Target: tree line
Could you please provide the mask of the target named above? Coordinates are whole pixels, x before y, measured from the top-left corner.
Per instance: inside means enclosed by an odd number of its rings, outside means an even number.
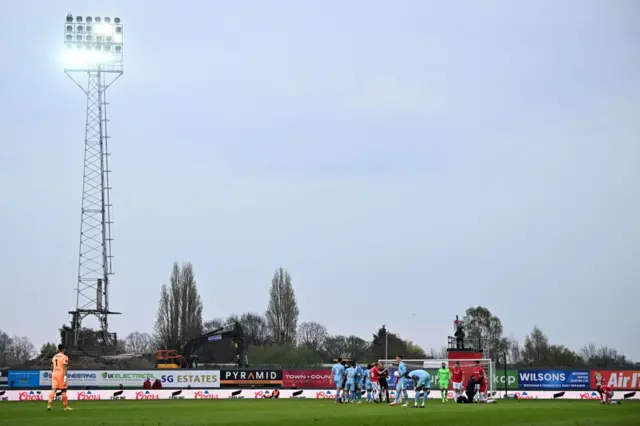
[[[198,292],[193,265],[187,262],[181,265],[175,262],[168,283],[161,286],[158,306],[153,333],[134,331],[118,342],[119,351],[133,353],[152,353],[157,349],[180,349],[192,338],[234,322],[240,323],[244,330],[248,356],[250,365],[302,367],[324,364],[338,357],[370,361],[401,354],[408,359],[446,359],[446,347],[424,350],[421,346],[390,331],[383,325],[373,332],[369,339],[353,335],[331,335],[325,326],[317,322],[299,322],[299,311],[290,273],[283,267],[277,268],[272,277],[265,313],[247,312],[203,321],[203,303]],[[463,317],[467,339],[484,339],[487,343],[489,356],[500,364],[506,361],[512,367],[567,367],[628,368],[635,365],[614,349],[589,343],[577,352],[560,344],[550,343],[548,337],[535,326],[521,345],[516,339],[504,336],[502,321],[486,307],[478,306],[467,309]],[[0,330],[0,367],[23,364],[37,355],[47,357],[54,354],[56,343],[43,344],[38,354],[27,337],[10,337]]]
[[[417,344],[387,330],[385,326],[378,327],[369,339],[353,335],[331,335],[323,324],[315,322],[298,323],[299,311],[290,273],[280,266],[273,274],[265,313],[251,312],[203,321],[202,316],[202,302],[198,293],[192,264],[186,263],[181,266],[174,263],[169,285],[162,286],[154,337],[147,335],[143,340],[151,345],[172,349],[178,349],[191,338],[233,322],[239,322],[244,328],[250,363],[257,365],[276,365],[303,366],[329,362],[337,357],[373,360],[385,358],[385,340],[387,345],[387,354],[391,357],[400,354],[407,358],[446,358],[446,347],[425,350]],[[500,363],[505,361],[512,366],[527,367],[591,367],[624,368],[633,367],[633,363],[614,349],[589,343],[577,352],[560,344],[550,343],[548,337],[538,328],[534,326],[521,345],[516,339],[504,336],[502,321],[486,307],[478,306],[467,309],[462,319],[466,329],[467,338],[477,340],[482,336],[487,342],[489,356]],[[128,348],[135,348],[135,342],[141,340],[139,334],[132,334],[126,338]]]

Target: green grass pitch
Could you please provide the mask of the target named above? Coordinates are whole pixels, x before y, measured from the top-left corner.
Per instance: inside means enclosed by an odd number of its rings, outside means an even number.
[[[631,426],[640,424],[640,402],[630,402],[617,406],[604,406],[595,401],[502,401],[490,405],[429,402],[425,409],[390,407],[384,404],[338,405],[329,400],[221,400],[205,401],[166,400],[162,401],[119,401],[77,402],[71,406],[75,410],[64,412],[60,402],[56,401],[51,412],[46,412],[46,402],[0,403],[0,425],[15,426],[146,426],[263,425],[297,426],[301,425],[362,426],[388,425],[393,426],[433,425],[462,426],[470,425],[479,426],[569,426],[592,425]]]

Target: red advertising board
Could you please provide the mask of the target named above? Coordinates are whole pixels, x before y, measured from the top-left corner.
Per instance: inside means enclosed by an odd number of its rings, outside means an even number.
[[[299,370],[283,370],[283,388],[312,389],[331,389],[335,386],[333,383],[330,369],[303,369]]]
[[[613,387],[614,389],[627,390],[640,390],[640,371],[636,370],[592,370],[590,373],[590,380],[591,388],[595,390],[597,382]]]

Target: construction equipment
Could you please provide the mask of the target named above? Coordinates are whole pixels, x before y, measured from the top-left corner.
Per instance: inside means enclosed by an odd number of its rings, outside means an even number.
[[[198,368],[198,364],[200,357],[195,354],[200,349],[205,353],[205,357],[214,360],[215,363],[220,364],[233,362],[240,368],[247,367],[247,358],[245,353],[244,336],[244,331],[239,323],[232,323],[197,337],[188,341],[183,347],[181,351],[164,349],[156,351],[156,360],[157,368],[165,369],[182,368]]]

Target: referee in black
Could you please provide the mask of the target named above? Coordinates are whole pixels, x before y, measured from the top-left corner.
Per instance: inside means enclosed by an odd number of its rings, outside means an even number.
[[[388,370],[382,363],[378,363],[379,376],[378,380],[380,387],[380,393],[379,399],[382,404],[382,396],[384,391],[386,398],[386,403],[390,403],[389,392],[389,388],[387,380],[389,374]]]

